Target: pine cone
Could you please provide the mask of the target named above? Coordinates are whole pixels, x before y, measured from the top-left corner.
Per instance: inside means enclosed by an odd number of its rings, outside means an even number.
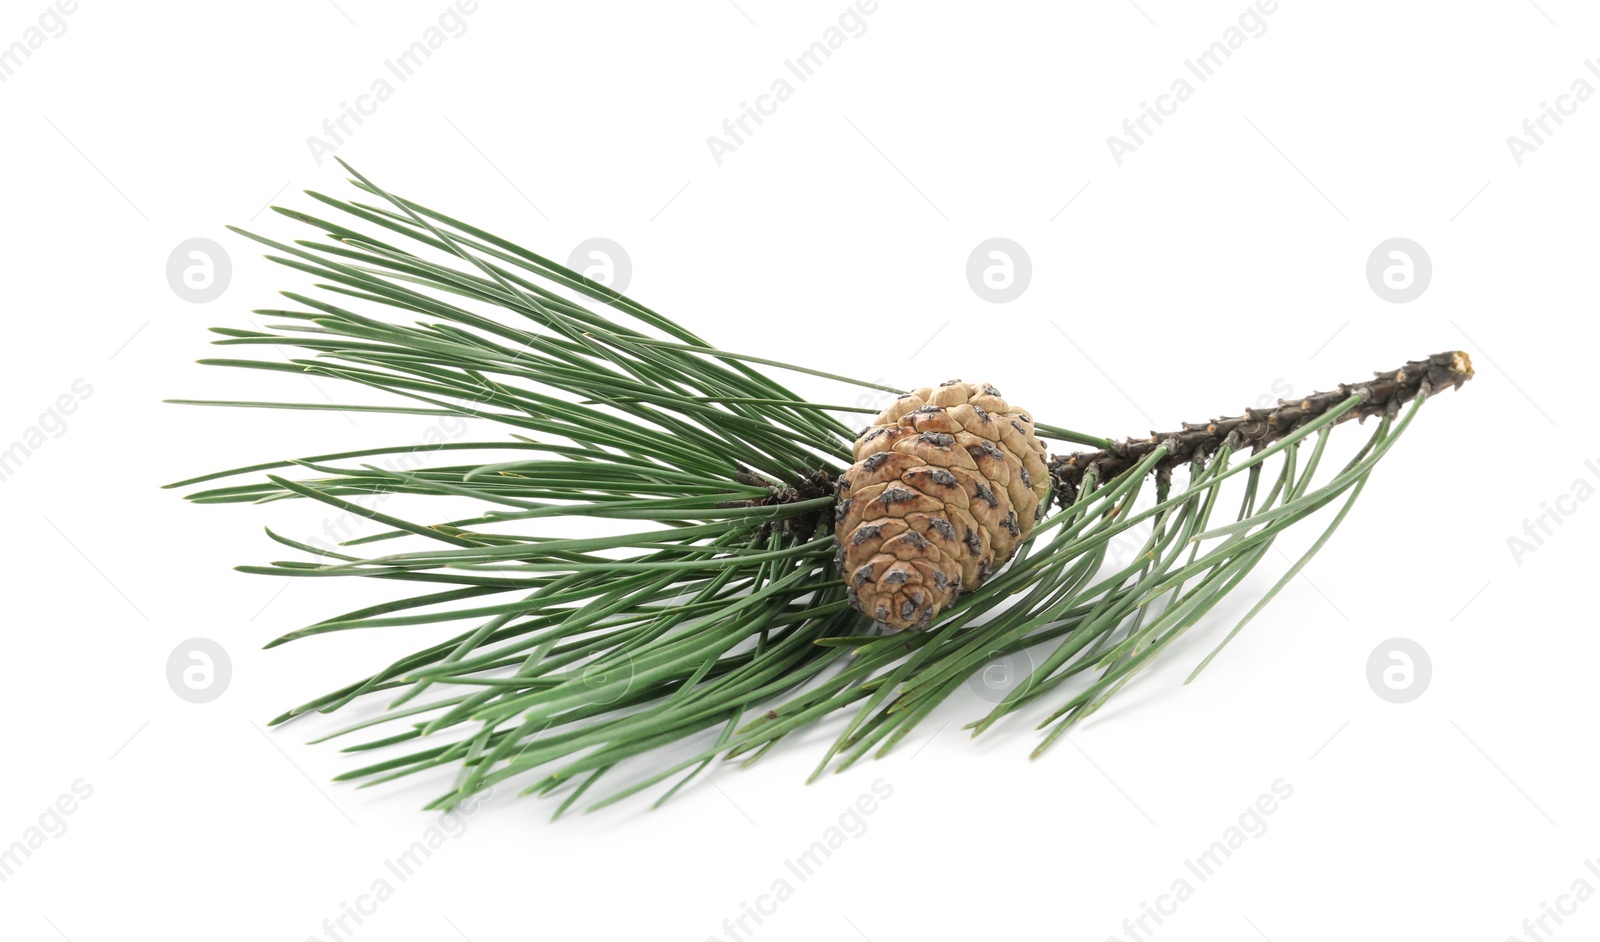
[[[846,580],[851,603],[886,629],[924,629],[959,593],[973,591],[1012,555],[1046,511],[1050,489],[1045,446],[1036,436],[1030,415],[1007,404],[995,387],[952,380],[936,388],[922,387],[894,402],[858,438],[853,449],[856,463],[839,477],[836,492],[837,566]]]

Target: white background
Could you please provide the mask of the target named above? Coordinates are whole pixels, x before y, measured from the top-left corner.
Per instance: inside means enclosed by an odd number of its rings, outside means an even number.
[[[990,379],[1049,423],[1119,436],[1240,409],[1285,386],[1301,394],[1444,349],[1470,352],[1478,378],[1427,406],[1322,556],[1190,687],[1180,681],[1246,607],[1247,590],[1043,760],[1026,760],[1037,735],[1020,719],[973,743],[959,729],[985,706],[972,694],[953,699],[888,760],[801,785],[836,725],[815,730],[744,771],[726,768],[656,813],[638,802],[548,825],[549,803],[498,796],[350,936],[357,939],[718,938],[877,779],[892,790],[867,825],[753,931],[754,939],[1130,938],[1122,923],[1187,875],[1195,891],[1152,935],[1159,940],[1506,939],[1572,888],[1600,849],[1594,794],[1594,545],[1600,501],[1562,500],[1573,512],[1541,547],[1515,558],[1506,540],[1582,481],[1600,488],[1593,418],[1598,102],[1586,102],[1518,166],[1505,140],[1600,58],[1600,17],[1575,0],[1440,4],[1287,2],[1120,167],[1105,143],[1246,9],[1243,1],[955,5],[889,1],[719,167],[705,141],[840,17],[845,0],[517,5],[489,0],[337,150],[380,184],[559,258],[594,235],[622,243],[634,262],[630,293],[722,345],[909,387],[957,376]],[[192,507],[157,485],[216,467],[417,439],[423,421],[162,406],[163,397],[314,399],[299,379],[198,367],[211,325],[243,326],[298,279],[222,228],[226,222],[302,238],[267,202],[310,208],[300,189],[344,190],[337,165],[314,161],[306,141],[439,18],[444,2],[85,3],[0,86],[5,336],[0,443],[12,442],[81,377],[94,392],[1,486],[5,609],[0,846],[18,839],[79,778],[94,792],[0,887],[0,938],[316,939],[436,818],[416,810],[446,779],[362,792],[328,782],[352,761],[308,740],[327,720],[264,732],[268,718],[431,636],[330,637],[261,652],[270,637],[381,595],[382,586],[284,584],[229,568],[287,556],[259,528],[311,533],[321,514],[299,506]],[[211,637],[232,653],[233,685],[211,704],[184,703],[166,686],[165,659],[177,643]],[[218,239],[233,257],[233,282],[218,301],[192,305],[167,286],[167,254],[191,237]],[[1433,259],[1433,283],[1415,302],[1387,303],[1366,282],[1367,254],[1395,235],[1417,240]],[[1433,683],[1417,701],[1394,706],[1367,688],[1368,653],[1399,635],[1431,653]],[[994,235],[1026,247],[1034,278],[1018,301],[988,304],[965,281],[968,252]],[[1294,792],[1213,878],[1199,884],[1183,868],[1279,778]],[[1545,923],[1561,939],[1600,934],[1600,902],[1568,898],[1566,924]],[[0,45],[24,38],[45,0],[0,7]],[[822,400],[835,389],[801,377],[793,386]],[[1362,436],[1352,426],[1334,436],[1342,455]]]

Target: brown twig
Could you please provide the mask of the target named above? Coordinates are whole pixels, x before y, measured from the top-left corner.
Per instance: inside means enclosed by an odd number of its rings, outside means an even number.
[[[1185,423],[1179,432],[1153,433],[1146,439],[1129,438],[1102,450],[1052,456],[1049,469],[1057,501],[1063,508],[1074,501],[1085,476],[1092,472],[1096,480],[1107,481],[1138,463],[1163,444],[1169,451],[1153,466],[1156,473],[1169,476],[1172,469],[1212,454],[1230,435],[1236,449],[1248,445],[1259,451],[1354,395],[1362,395],[1361,403],[1338,417],[1335,423],[1379,415],[1422,394],[1447,386],[1458,388],[1474,375],[1470,359],[1465,352],[1452,351],[1409,362],[1399,369],[1376,373],[1373,380],[1354,384],[1341,384],[1338,388],[1292,401],[1279,400],[1278,406],[1268,410],[1246,409],[1245,415],[1217,419],[1203,423]]]
[[[763,497],[743,500],[719,502],[718,507],[772,507],[834,495],[835,478],[825,470],[819,469],[803,476],[797,486],[778,485],[741,464],[735,475],[735,480],[742,484],[768,488],[768,494]],[[831,509],[824,509],[786,518],[779,524],[787,535],[807,538],[814,534],[825,514],[832,514]],[[764,543],[773,525],[769,520],[758,530],[755,542]]]

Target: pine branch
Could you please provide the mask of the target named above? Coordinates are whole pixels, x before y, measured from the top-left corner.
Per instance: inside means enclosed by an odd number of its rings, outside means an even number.
[[[348,225],[273,207],[320,238],[284,243],[243,232],[272,250],[271,260],[315,280],[312,291],[283,293],[294,306],[256,312],[274,321],[263,329],[214,328],[220,345],[298,351],[288,362],[232,358],[201,361],[228,368],[323,376],[390,397],[389,405],[182,400],[194,404],[320,410],[347,408],[494,423],[502,432],[468,441],[365,448],[250,465],[180,481],[197,504],[315,500],[378,527],[333,547],[267,534],[305,558],[238,567],[248,573],[312,579],[373,578],[416,590],[280,634],[267,647],[334,632],[426,626],[441,632],[432,643],[276,717],[274,724],[381,695],[389,709],[318,738],[366,736],[345,749],[368,760],[339,778],[369,785],[449,769],[449,786],[429,807],[447,808],[501,781],[525,779],[525,794],[562,795],[556,814],[595,794],[591,810],[667,782],[664,801],[719,758],[754,762],[794,732],[833,720],[839,732],[816,774],[888,752],[1001,658],[1021,658],[1018,678],[971,727],[975,735],[1052,697],[1040,751],[1097,709],[1251,576],[1278,536],[1337,501],[1341,507],[1321,536],[1218,645],[1220,650],[1322,546],[1432,391],[1471,378],[1465,354],[1447,354],[1272,410],[1122,443],[1039,424],[1048,438],[1102,449],[1054,460],[1062,509],[1039,523],[1008,564],[920,633],[880,634],[849,604],[834,559],[832,483],[850,459],[853,434],[832,408],[802,398],[757,368],[767,366],[878,391],[884,387],[749,354],[718,350],[661,314],[507,240],[381,189],[356,173],[352,184],[377,204],[310,195],[352,221]],[[1331,429],[1351,418],[1380,418],[1364,445],[1332,474],[1321,471]],[[554,536],[542,528],[554,519],[627,521],[602,535]],[[595,784],[635,760],[645,774],[605,794]],[[428,509],[438,496],[478,508],[441,522]],[[1131,562],[1113,562],[1114,543],[1139,543]],[[370,495],[396,495],[381,514],[359,503]],[[377,542],[396,548],[359,556]]]

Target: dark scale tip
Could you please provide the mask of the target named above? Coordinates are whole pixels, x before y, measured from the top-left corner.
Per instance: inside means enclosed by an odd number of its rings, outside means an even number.
[[[938,406],[929,404],[921,407],[914,411],[917,413],[926,414],[938,413],[944,411]]]
[[[910,620],[917,612],[917,604],[909,599],[907,599],[902,602],[900,610],[900,616],[902,620]]]
[[[915,548],[921,549],[925,548],[929,545],[925,538],[918,532],[914,530],[909,530],[900,537],[901,540]]]
[[[869,471],[874,471],[884,463],[888,459],[889,452],[878,452],[862,460],[862,466]]]
[[[1020,536],[1020,529],[1017,517],[1014,511],[1009,511],[1000,524],[1013,536]]]
[[[962,381],[959,379],[953,379],[944,382],[940,384],[941,387],[945,387],[957,384]]]
[[[862,431],[862,435],[858,437],[861,442],[869,442],[880,436],[886,431],[886,427],[878,427]]]
[[[979,576],[980,582],[987,581],[993,571],[992,563],[988,560],[984,560],[980,562],[979,571]]]
[[[981,553],[981,541],[977,532],[972,529],[968,529],[965,536],[965,543],[974,554]]]
[[[980,419],[982,421],[986,423],[990,422],[989,412],[980,406],[975,405],[972,407],[974,412]]]
[[[953,525],[946,519],[942,517],[935,517],[932,521],[933,528],[942,536],[947,539],[956,539]]]
[[[937,588],[942,591],[948,590],[950,581],[943,571],[939,570],[935,570],[933,576],[934,582]]]
[[[1003,461],[1004,456],[998,447],[990,441],[985,440],[981,442],[981,448],[985,454],[992,458],[1002,459]]]
[[[887,623],[889,615],[889,610],[887,604],[883,603],[879,603],[875,608],[874,615],[876,621],[884,624],[885,629],[888,627]]]
[[[1024,486],[1030,488],[1033,486],[1031,476],[1025,467],[1019,467],[1020,478]]]
[[[948,447],[956,443],[953,435],[947,433],[935,432],[924,432],[919,436],[922,442],[942,447]]]
[[[857,569],[853,576],[855,584],[858,588],[871,578],[872,563],[867,563]]]
[[[910,500],[915,496],[909,489],[902,487],[891,487],[882,492],[879,499],[886,505]]]
[[[987,384],[983,387],[983,391],[986,395],[998,398],[1003,398],[1003,397],[1000,391],[992,385]]]
[[[881,525],[864,525],[856,529],[851,542],[855,545],[859,545],[869,540],[877,537],[881,531]]]
[[[844,520],[848,515],[853,499],[847,498],[844,500],[836,503],[835,513],[836,523]]]
[[[910,574],[902,569],[893,569],[884,575],[878,582],[883,585],[901,585],[908,581]]]
[[[951,471],[944,469],[936,469],[929,473],[929,478],[936,484],[949,487],[957,485],[957,480]]]
[[[998,502],[996,497],[987,485],[980,483],[976,485],[976,493],[978,497],[991,507],[997,506]]]
[[[1018,433],[1026,435],[1027,431],[1018,420],[1014,419],[1009,422]]]

